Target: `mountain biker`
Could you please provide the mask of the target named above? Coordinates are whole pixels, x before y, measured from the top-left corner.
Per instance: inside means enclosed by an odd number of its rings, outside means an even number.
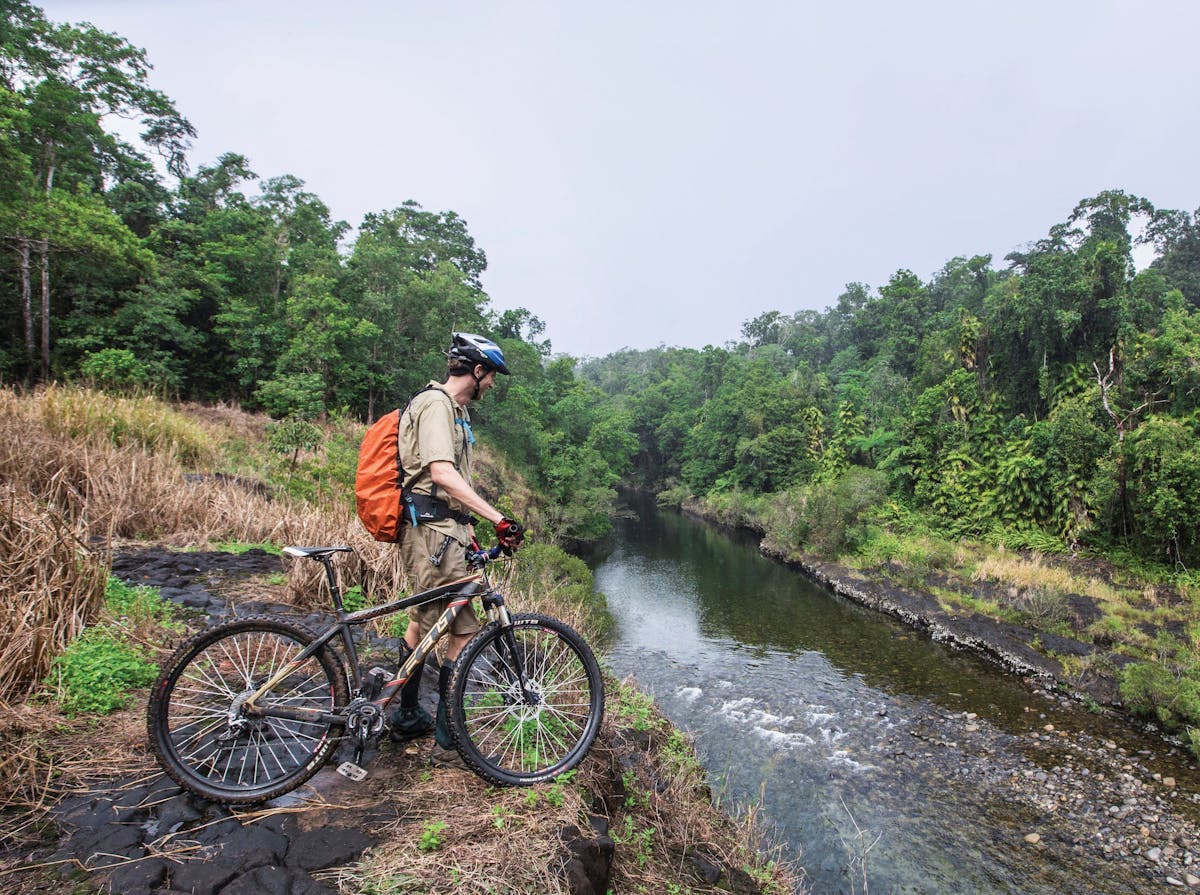
[[[406,526],[400,545],[401,558],[416,590],[430,589],[469,576],[465,549],[473,542],[476,516],[494,524],[498,543],[507,553],[520,547],[525,534],[521,525],[495,508],[471,487],[472,435],[467,404],[482,398],[494,385],[496,374],[510,375],[501,349],[492,341],[476,334],[455,332],[449,349],[446,380],[440,383],[433,381],[413,398],[400,418],[399,453],[406,477],[402,485],[412,527]],[[421,673],[414,674],[401,690],[400,707],[390,719],[391,737],[398,742],[435,731],[435,744],[429,756],[434,763],[460,766],[445,708],[452,663],[481,626],[470,603],[458,613],[448,637],[445,659],[439,670],[439,698],[436,723],[418,703]],[[448,599],[413,607],[404,640],[410,649],[417,645],[445,609]]]

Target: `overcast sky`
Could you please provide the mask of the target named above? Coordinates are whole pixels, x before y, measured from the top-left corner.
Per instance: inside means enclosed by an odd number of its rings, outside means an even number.
[[[927,278],[953,256],[991,253],[1000,266],[1006,253],[1043,236],[1082,199],[1114,187],[1145,196],[1159,207],[1195,210],[1200,204],[1200,8],[1196,1],[812,2],[377,2],[286,0],[50,0],[41,5],[53,21],[89,21],[148,50],[153,85],[167,93],[198,130],[191,165],[208,164],[226,150],[243,153],[262,177],[295,174],[348,224],[412,198],[428,209],[460,213],[489,261],[483,283],[497,309],[525,306],[544,320],[556,351],[592,357],[627,347],[720,345],[739,336],[742,322],[764,311],[828,308],[851,280],[879,287],[900,267]]]

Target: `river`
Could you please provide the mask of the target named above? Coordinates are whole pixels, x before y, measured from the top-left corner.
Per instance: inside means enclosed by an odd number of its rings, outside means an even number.
[[[1184,760],[1159,756],[1166,748],[1075,706],[1039,693],[977,658],[934,643],[898,623],[838,598],[798,574],[760,556],[753,541],[642,502],[633,506],[637,517],[621,520],[612,552],[593,562],[596,589],[605,594],[617,628],[607,659],[617,676],[633,676],[673,722],[693,736],[699,756],[730,809],[757,802],[786,854],[801,864],[813,893],[1124,893],[1148,891],[1145,871],[1125,868],[1117,860],[1098,874],[1087,816],[1095,809],[1097,831],[1106,806],[1072,805],[1054,786],[1064,766],[1076,777],[1097,774],[1075,741],[1083,736],[1123,755],[1154,756],[1166,773],[1189,774]],[[1046,785],[1055,804],[1017,796],[1018,784]],[[1083,834],[1067,823],[1068,807],[1073,818],[1083,817]]]

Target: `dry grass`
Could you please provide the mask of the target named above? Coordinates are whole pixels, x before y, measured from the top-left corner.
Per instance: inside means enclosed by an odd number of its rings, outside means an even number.
[[[395,547],[373,541],[356,521],[350,494],[335,495],[323,508],[270,496],[228,479],[185,480],[185,473],[213,473],[230,443],[259,441],[266,421],[229,407],[174,409],[151,398],[118,399],[83,390],[48,389],[30,395],[0,389],[0,564],[6,576],[0,622],[10,634],[0,645],[0,693],[19,697],[44,676],[54,655],[101,610],[108,560],[87,545],[121,539],[152,540],[175,548],[227,541],[304,545],[345,544],[354,548],[338,566],[344,584],[362,584],[367,593],[386,598],[407,586]],[[344,891],[468,892],[558,893],[566,890],[559,871],[562,827],[571,823],[586,829],[586,815],[620,783],[614,751],[621,737],[611,711],[595,749],[574,779],[532,789],[496,789],[463,772],[404,767],[402,808],[382,844],[362,864],[331,874]],[[684,855],[698,850],[733,867],[764,866],[753,850],[753,813],[739,829],[713,805],[695,762],[680,761],[678,748],[661,752],[671,728],[659,717],[655,744],[636,763],[636,798],[621,804],[611,818],[618,846],[612,874],[615,891],[659,893],[688,878]],[[138,706],[110,716],[93,728],[67,720],[49,707],[0,702],[0,807],[8,810],[5,845],[34,839],[49,804],[62,795],[151,766],[145,754],[143,720]],[[551,579],[534,575],[510,594],[513,609],[554,614],[594,640],[593,619],[586,606]],[[502,508],[540,529],[533,497],[501,463],[481,450],[478,485],[487,494],[507,493]],[[328,606],[328,596],[316,562],[290,562],[286,599],[300,606]],[[421,848],[422,834],[438,822],[446,823],[436,847]],[[791,885],[787,870],[775,870],[773,879]],[[690,891],[713,891],[693,882]]]
[[[975,581],[989,580],[1021,589],[1083,594],[1107,603],[1120,602],[1120,597],[1111,585],[1097,578],[1075,575],[1069,569],[1049,561],[1038,553],[1025,558],[999,547],[997,551],[980,559],[972,576]]]
[[[0,701],[23,698],[49,671],[51,662],[82,629],[102,604],[108,564],[102,554],[89,550],[83,541],[86,531],[80,520],[54,509],[16,482],[0,482],[0,577],[4,582],[0,604],[0,627],[6,634],[0,641]]]
[[[567,892],[564,881],[554,872],[563,849],[559,833],[565,818],[578,816],[584,808],[578,786],[559,786],[564,803],[558,808],[546,800],[547,786],[538,790],[490,788],[471,773],[448,771],[415,771],[403,783],[402,816],[371,832],[382,841],[358,864],[327,872],[324,878],[344,892],[469,893],[538,893],[553,895]]]
[[[139,706],[107,716],[98,723],[67,719],[52,706],[0,703],[0,808],[6,812],[6,822],[0,830],[0,847],[36,838],[38,826],[48,809],[63,796],[87,791],[97,783],[119,777],[126,779],[141,772],[148,776],[159,773],[146,752],[143,706]]]

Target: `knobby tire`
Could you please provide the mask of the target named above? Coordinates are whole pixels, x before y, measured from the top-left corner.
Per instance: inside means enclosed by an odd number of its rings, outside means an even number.
[[[202,797],[229,804],[262,802],[293,790],[319,770],[338,743],[343,726],[325,721],[301,721],[270,717],[244,718],[236,709],[240,703],[314,640],[314,634],[290,621],[264,616],[236,620],[193,636],[165,661],[150,698],[147,713],[149,743],[167,774],[182,787]],[[276,688],[259,699],[259,705],[330,712],[348,704],[347,680],[341,660],[330,648],[323,648],[290,673]]]
[[[528,785],[548,780],[575,767],[586,756],[600,728],[604,707],[603,682],[598,662],[584,639],[567,624],[542,614],[513,615],[511,629],[491,621],[466,646],[454,666],[450,684],[449,717],[456,744],[466,763],[485,779],[503,785]],[[527,689],[523,689],[517,665],[524,669]]]

